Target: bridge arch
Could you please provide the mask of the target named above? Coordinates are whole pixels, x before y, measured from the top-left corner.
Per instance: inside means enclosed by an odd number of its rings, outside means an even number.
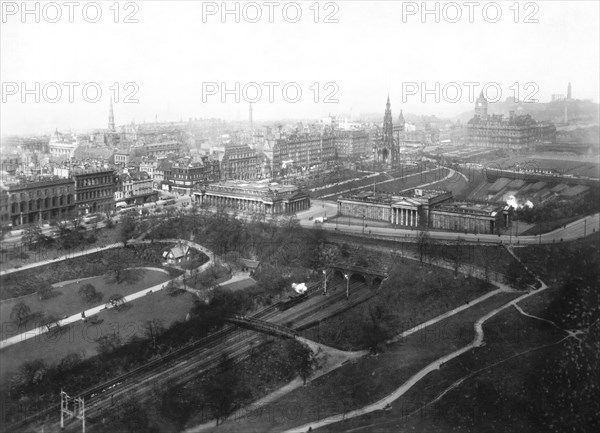
[[[332,280],[337,281],[345,280],[344,279],[344,273],[339,269],[335,268],[333,269]]]
[[[367,278],[363,275],[359,273],[351,273],[349,277],[349,281],[351,284],[355,282],[361,282],[365,284],[367,284]]]

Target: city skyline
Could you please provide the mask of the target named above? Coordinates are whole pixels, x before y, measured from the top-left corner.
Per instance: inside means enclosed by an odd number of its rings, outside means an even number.
[[[466,83],[477,82],[481,85],[471,85],[477,96],[484,83],[498,83],[502,101],[518,92],[521,99],[531,94],[541,102],[551,101],[552,95],[566,93],[567,83],[573,83],[573,98],[598,101],[598,26],[588,18],[598,14],[597,2],[576,2],[567,10],[551,2],[537,2],[536,23],[523,22],[529,11],[521,10],[516,24],[513,10],[502,4],[502,19],[495,23],[475,12],[472,24],[465,17],[458,24],[444,21],[449,15],[440,2],[440,23],[433,16],[407,15],[406,4],[350,2],[337,2],[336,9],[319,2],[319,19],[307,4],[302,4],[302,19],[294,25],[275,13],[271,24],[265,17],[258,23],[243,22],[250,14],[240,2],[240,23],[235,23],[235,16],[210,15],[200,4],[186,2],[162,3],[139,2],[137,11],[120,10],[119,23],[112,22],[114,12],[104,5],[102,20],[92,25],[75,13],[73,24],[65,17],[58,23],[37,22],[4,12],[1,35],[3,99],[1,120],[3,133],[43,133],[57,129],[79,131],[105,126],[110,96],[116,96],[114,106],[116,124],[187,120],[191,118],[220,118],[233,121],[247,121],[249,104],[241,94],[245,84],[258,83],[263,93],[262,99],[252,105],[254,122],[285,119],[316,119],[332,114],[348,113],[353,117],[380,112],[389,93],[394,117],[401,112],[452,118],[474,107]],[[58,103],[47,102],[42,94],[38,104],[30,94],[22,104],[20,87],[15,95],[9,84],[25,82],[30,90],[36,84],[60,83],[63,94]],[[86,102],[76,90],[74,103],[68,101],[64,82],[91,83],[98,83],[103,95],[97,103]],[[230,91],[239,82],[240,103],[235,103],[231,94],[221,103],[221,91],[207,95],[208,86],[225,82]],[[278,89],[293,82],[303,91],[297,103],[285,101]],[[441,90],[455,82],[463,93],[456,103],[445,100]],[[279,82],[273,103],[267,100],[268,83]],[[440,103],[425,93],[439,83]],[[123,23],[129,11],[139,23]],[[123,103],[126,96],[139,100],[135,103]],[[356,26],[363,26],[370,31],[358,34]],[[586,45],[585,57],[575,47]],[[323,23],[328,15],[339,23]],[[416,91],[412,83],[426,87]],[[323,102],[328,96],[339,102]],[[526,83],[535,83],[535,87],[525,88]],[[273,35],[286,35],[274,41]]]

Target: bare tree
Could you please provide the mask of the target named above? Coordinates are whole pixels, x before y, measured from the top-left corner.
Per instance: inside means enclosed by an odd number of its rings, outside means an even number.
[[[428,252],[431,240],[429,233],[426,231],[422,230],[418,232],[416,240],[419,255],[419,259],[422,264],[424,258]]]
[[[29,317],[31,313],[31,309],[28,305],[21,301],[14,305],[11,311],[10,315],[11,319],[16,320],[19,326],[26,322]]]
[[[153,319],[151,320],[147,320],[144,324],[144,333],[146,337],[152,341],[152,345],[155,350],[157,346],[156,343],[156,338],[164,333],[164,327],[162,321],[159,319]]]

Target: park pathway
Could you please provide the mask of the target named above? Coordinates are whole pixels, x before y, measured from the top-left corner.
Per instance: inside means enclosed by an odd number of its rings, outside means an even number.
[[[492,310],[477,320],[474,325],[475,337],[471,343],[455,351],[441,357],[435,361],[429,364],[415,374],[394,391],[383,398],[373,403],[347,413],[338,414],[322,419],[286,430],[285,433],[302,433],[345,420],[358,417],[376,411],[383,410],[390,407],[391,404],[403,395],[422,379],[430,373],[436,370],[439,370],[442,365],[455,358],[475,348],[480,347],[484,344],[484,340],[483,324],[488,320],[500,312],[508,308],[516,305],[521,301],[529,297],[540,293],[548,289],[548,286],[538,278],[538,280],[541,285],[539,289],[530,291]],[[449,316],[455,314],[464,309],[463,306],[451,310]],[[421,324],[411,330],[405,331],[405,333],[414,332],[423,328]]]
[[[366,355],[369,351],[344,351],[312,341],[302,337],[297,338],[297,340],[307,345],[317,357],[319,368],[307,379],[306,384],[339,368],[346,363]],[[225,422],[243,422],[245,418],[249,417],[252,412],[259,411],[285,395],[305,385],[303,380],[298,376],[295,379],[262,398],[234,412],[228,416]],[[213,429],[218,426],[216,420],[211,421],[201,424],[186,430],[182,433],[197,433]]]
[[[42,326],[10,337],[0,341],[0,350],[23,341],[40,336],[52,329],[46,326]],[[209,261],[197,268],[200,273],[205,270],[214,263],[214,256],[213,252],[202,246],[194,242],[175,239],[164,239],[166,240],[146,241],[135,241],[131,244],[149,244],[153,242],[171,243],[185,242],[191,247],[205,254],[209,257]],[[129,302],[147,295],[163,290],[170,281],[183,281],[185,274],[168,281],[139,291],[124,297],[125,302]],[[60,327],[71,324],[83,319],[81,312],[58,321],[56,326]],[[86,319],[92,316],[107,308],[106,304],[102,304],[84,311]],[[27,267],[28,269],[49,264],[45,262],[38,262]],[[58,259],[49,262],[53,262],[70,259],[72,255],[65,255]],[[101,248],[104,250],[122,246],[122,244],[114,244]],[[83,251],[78,256],[94,253],[99,251]],[[15,270],[6,271],[6,273],[14,272],[26,269],[26,267]],[[66,282],[61,282],[56,285],[66,284]]]

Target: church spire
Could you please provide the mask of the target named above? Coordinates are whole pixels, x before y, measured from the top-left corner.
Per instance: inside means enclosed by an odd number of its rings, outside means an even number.
[[[113,104],[112,97],[110,97],[109,116],[108,123],[108,127],[109,131],[114,132],[115,132],[114,114],[113,109]]]

